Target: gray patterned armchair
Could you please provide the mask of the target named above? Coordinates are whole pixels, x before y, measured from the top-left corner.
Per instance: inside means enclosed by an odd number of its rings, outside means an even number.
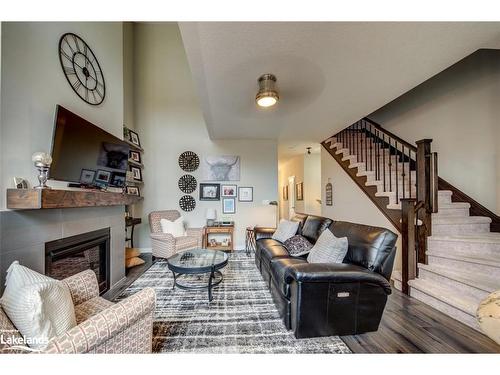
[[[186,236],[179,237],[175,237],[171,234],[163,233],[160,222],[162,218],[171,221],[175,221],[181,216],[178,210],[165,210],[163,211],[154,211],[149,214],[150,233],[152,248],[152,254],[154,257],[167,258],[178,252],[202,247],[203,233],[203,228],[186,228]]]
[[[152,335],[153,315],[155,308],[155,291],[151,288],[145,288],[139,292],[117,303],[114,303],[99,297],[99,288],[95,273],[89,269],[63,280],[70,290],[75,310],[77,325],[65,333],[50,340],[47,346],[42,352],[51,354],[58,353],[70,354],[85,353],[152,353]],[[9,335],[15,340],[3,340],[12,342],[22,338],[0,306],[0,333]],[[17,346],[13,348],[7,343],[0,343],[0,353],[25,353],[30,351]]]

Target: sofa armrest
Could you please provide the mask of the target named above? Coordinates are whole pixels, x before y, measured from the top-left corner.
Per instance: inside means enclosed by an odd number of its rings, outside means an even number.
[[[86,301],[99,296],[99,287],[97,278],[95,273],[91,270],[86,270],[65,279],[63,281],[68,287],[70,291],[73,301],[73,305],[78,305]]]
[[[87,353],[128,328],[138,321],[145,318],[150,314],[153,314],[155,307],[155,291],[151,288],[144,288],[143,290],[111,306],[99,313],[91,317],[65,333],[52,339],[44,351],[46,353]]]
[[[264,238],[271,238],[276,230],[276,228],[272,227],[261,227],[255,226],[257,227],[254,227],[255,240],[263,239]]]
[[[316,282],[321,283],[327,282],[332,283],[348,283],[355,282],[376,284],[382,288],[387,294],[391,294],[391,287],[387,280],[381,275],[366,269],[362,267],[349,264],[339,263],[303,263],[290,265],[285,272],[285,282],[289,284],[293,282],[312,283]]]
[[[155,233],[150,233],[150,237],[153,241],[154,240],[165,242],[169,242],[173,243],[175,242],[175,238],[172,234],[168,233],[159,232]]]

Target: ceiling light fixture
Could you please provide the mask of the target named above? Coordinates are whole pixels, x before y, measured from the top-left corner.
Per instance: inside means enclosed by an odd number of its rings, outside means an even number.
[[[259,90],[257,94],[255,99],[258,106],[263,107],[269,107],[273,106],[278,102],[279,98],[278,92],[276,87],[276,83],[277,79],[273,74],[264,74],[258,78],[258,82],[259,86]]]

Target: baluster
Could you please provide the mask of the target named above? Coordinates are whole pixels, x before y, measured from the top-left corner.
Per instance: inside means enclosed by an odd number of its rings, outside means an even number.
[[[370,146],[370,171],[373,171],[373,136],[372,129],[372,125],[370,122],[370,141],[371,139]]]
[[[389,139],[389,177],[389,190],[392,191],[392,142],[390,137]]]
[[[362,128],[362,122],[360,122],[359,127],[360,136],[359,134],[360,140],[360,150],[361,162],[364,162],[363,157],[363,146],[364,142]]]
[[[405,193],[405,147],[403,143],[402,146],[402,183],[403,183],[402,187],[403,191],[402,193],[403,199],[406,198]]]
[[[355,140],[356,157],[356,161],[359,162],[359,143],[358,130],[357,132],[358,126],[358,122],[356,123]]]
[[[382,149],[383,155],[383,191],[386,192],[386,167],[385,152],[385,148]],[[385,145],[385,133],[382,133],[382,140],[384,147]]]
[[[352,125],[347,129],[349,129],[348,136],[348,143],[349,155],[353,154],[352,153],[352,144],[351,140],[352,136],[351,138],[352,130]]]
[[[364,132],[365,139],[364,137],[365,143],[365,155],[364,159],[365,163],[365,170],[368,170],[368,166],[367,150],[369,139],[367,135],[367,132],[366,121],[363,120]]]
[[[395,160],[396,160],[395,173],[396,194],[396,204],[399,204],[399,180],[398,175],[399,171],[398,167],[399,157],[399,152],[397,144],[397,140],[395,140],[395,151],[396,155]]]
[[[376,140],[375,147],[375,151],[376,155],[375,160],[376,158],[375,173],[375,179],[378,180],[379,180],[379,167],[380,169],[379,161],[380,163],[379,154],[379,131],[377,130],[375,130],[375,142]]]

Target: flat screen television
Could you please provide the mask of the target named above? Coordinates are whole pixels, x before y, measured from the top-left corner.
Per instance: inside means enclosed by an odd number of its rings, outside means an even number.
[[[52,155],[53,161],[50,171],[50,179],[65,181],[88,186],[107,187],[125,187],[126,175],[128,168],[129,147],[127,143],[61,106],[57,105],[56,109],[52,148]]]

